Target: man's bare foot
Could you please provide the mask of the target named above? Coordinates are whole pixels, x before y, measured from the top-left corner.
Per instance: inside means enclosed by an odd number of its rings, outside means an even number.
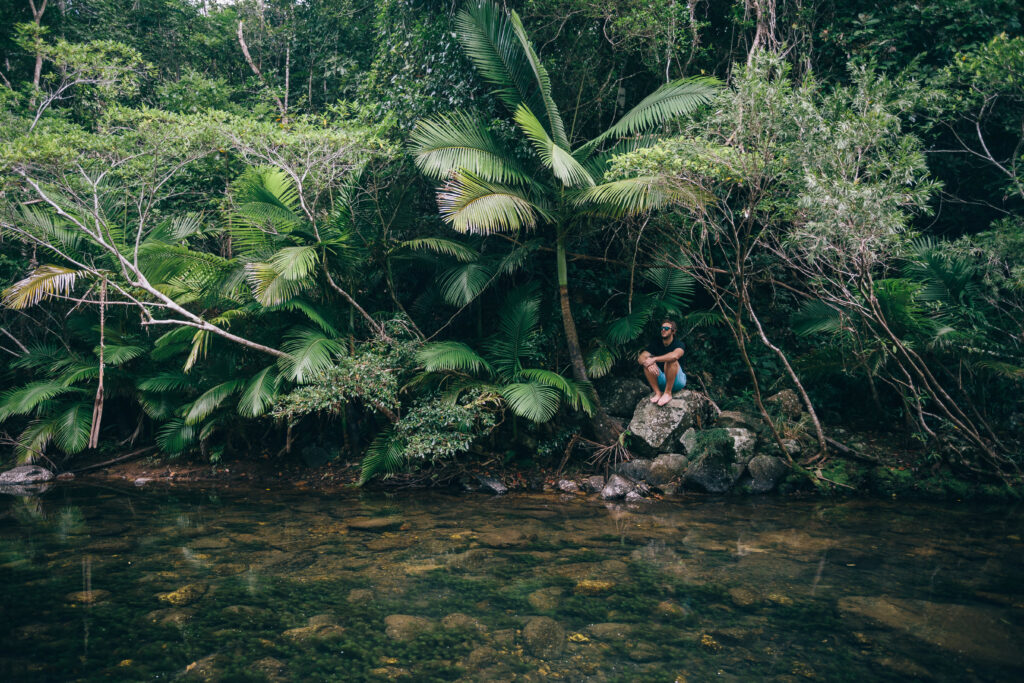
[[[672,395],[668,393],[664,393],[657,399],[656,403],[660,406],[664,406],[668,404],[673,399]]]
[[[661,393],[655,393],[650,399],[651,404],[652,403],[658,403],[662,395]]]

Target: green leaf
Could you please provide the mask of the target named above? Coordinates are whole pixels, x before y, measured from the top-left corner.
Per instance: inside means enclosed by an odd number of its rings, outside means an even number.
[[[666,122],[693,112],[699,107],[710,102],[721,90],[720,82],[716,79],[708,77],[693,77],[678,80],[665,84],[649,95],[621,118],[617,123],[601,135],[599,139],[610,137],[622,137],[648,131]]]
[[[458,231],[487,235],[498,232],[511,232],[536,226],[538,208],[519,192],[511,188],[484,181],[468,173],[461,172],[454,175],[438,194],[438,204],[443,220]]]
[[[589,173],[572,155],[568,150],[559,146],[551,139],[541,123],[525,104],[521,104],[515,113],[514,118],[528,138],[532,141],[534,147],[542,161],[562,183],[566,187],[592,186],[596,183]]]
[[[186,424],[182,418],[175,418],[164,424],[159,430],[156,436],[156,442],[163,452],[174,455],[183,453],[195,444],[197,434],[195,426]]]
[[[598,346],[589,353],[585,360],[586,367],[588,376],[593,379],[597,379],[606,376],[611,370],[616,360],[615,355],[607,346]]]
[[[398,471],[404,464],[404,443],[397,435],[394,427],[389,427],[380,433],[369,446],[361,464],[361,474],[357,485],[361,486],[374,477],[383,473],[387,477]]]
[[[697,205],[703,202],[704,198],[703,194],[695,188],[668,180],[660,176],[645,176],[614,181],[577,191],[573,199],[573,204],[598,216],[618,218],[659,209],[672,205]]]
[[[238,413],[245,417],[259,417],[266,413],[276,400],[281,381],[274,365],[265,368],[249,379],[242,391],[237,408]]]
[[[500,394],[514,414],[529,420],[540,423],[546,422],[552,418],[558,409],[561,392],[554,387],[534,382],[508,384],[500,388]]]
[[[424,250],[443,255],[450,256],[463,263],[475,261],[481,256],[476,250],[466,245],[450,240],[439,238],[419,238],[400,243],[399,247],[415,250]]]
[[[444,341],[425,344],[416,354],[416,362],[423,367],[426,372],[464,372],[474,374],[485,373],[490,375],[491,367],[484,359],[464,343],[452,341]]]
[[[582,391],[576,383],[552,371],[534,368],[528,368],[520,371],[520,377],[541,384],[552,387],[560,391],[568,403],[576,410],[582,410],[590,416],[593,412],[594,406],[589,394],[593,390],[588,387]]]
[[[310,380],[317,374],[327,370],[335,365],[335,358],[344,354],[345,349],[342,343],[324,336],[321,332],[308,328],[299,328],[289,334],[281,349],[289,355],[278,362],[286,378],[301,384]]]
[[[34,411],[42,404],[58,396],[70,393],[81,393],[81,389],[66,386],[62,382],[55,380],[42,380],[29,383],[22,387],[10,390],[0,396],[0,421],[5,420],[13,415],[26,415]]]
[[[453,306],[464,306],[479,297],[494,277],[494,274],[487,263],[473,262],[456,266],[445,271],[439,278],[442,298],[449,304]]]
[[[107,344],[104,349],[104,363],[110,366],[119,366],[143,355],[147,350],[145,347],[132,345],[111,345]],[[94,353],[99,357],[101,347],[97,346],[94,349]]]
[[[229,397],[240,390],[245,383],[245,379],[233,379],[215,386],[203,393],[189,405],[185,417],[185,424],[192,426],[196,425],[207,417]]]
[[[419,121],[410,136],[409,144],[414,156],[417,167],[428,177],[443,180],[447,179],[455,172],[466,171],[484,180],[503,183],[526,182],[527,176],[515,163],[512,156],[495,141],[485,125],[459,113],[453,113],[448,115]]]

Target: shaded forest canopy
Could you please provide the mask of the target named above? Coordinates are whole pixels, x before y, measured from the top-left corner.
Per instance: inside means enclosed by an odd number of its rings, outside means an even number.
[[[629,448],[629,436],[601,402],[602,387],[617,377],[641,378],[634,359],[664,317],[678,321],[690,383],[722,406],[765,414],[762,396],[792,387],[808,416],[793,433],[818,466],[840,457],[827,436],[839,425],[882,432],[917,468],[992,482],[1020,483],[1024,421],[1024,8],[1013,0],[854,2],[763,0],[524,0],[493,3],[413,0],[13,0],[0,6],[0,447],[6,460],[66,463],[153,444],[165,457],[362,459],[362,480],[499,459],[519,466],[558,463],[576,434],[599,446]]]

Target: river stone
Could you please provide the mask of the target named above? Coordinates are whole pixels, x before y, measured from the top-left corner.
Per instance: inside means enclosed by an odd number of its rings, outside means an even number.
[[[351,603],[365,603],[373,601],[375,596],[374,591],[370,589],[353,589],[348,593],[347,600]]]
[[[493,477],[477,476],[477,481],[479,482],[481,491],[488,492],[498,495],[502,495],[508,492],[508,488],[499,480]]]
[[[788,467],[780,458],[766,455],[756,455],[747,465],[747,469],[752,478],[750,485],[750,491],[757,493],[767,493],[774,489],[780,479],[786,474]]]
[[[796,393],[791,389],[785,389],[764,400],[766,406],[775,406],[783,416],[792,420],[798,420],[801,416],[803,409],[802,403]]]
[[[605,480],[603,476],[597,475],[593,475],[583,480],[582,485],[584,490],[588,493],[596,493],[601,491],[605,485]]]
[[[535,534],[528,533],[518,528],[509,527],[482,534],[478,538],[479,542],[483,545],[493,548],[508,548],[527,545],[535,538]]]
[[[80,591],[69,593],[64,597],[68,602],[76,604],[85,604],[90,605],[99,603],[104,601],[110,597],[111,593],[105,590],[96,589],[97,590]]]
[[[695,456],[697,449],[697,430],[693,428],[688,428],[680,437],[679,442],[682,446],[687,457],[691,458]]]
[[[555,610],[559,603],[559,599],[563,594],[563,589],[558,587],[548,587],[532,592],[527,596],[527,600],[534,609],[541,612]]]
[[[580,487],[572,480],[563,479],[558,481],[556,488],[563,493],[580,493]]]
[[[638,402],[628,429],[639,441],[638,447],[658,453],[671,451],[676,440],[683,432],[692,427],[701,428],[712,423],[717,415],[717,409],[709,399],[699,392],[685,390],[677,394],[666,406],[659,406],[644,398]]]
[[[583,579],[578,581],[574,589],[574,593],[578,595],[597,595],[608,592],[615,587],[615,583],[607,580],[587,579]]]
[[[525,649],[534,656],[541,659],[549,659],[557,657],[561,654],[564,648],[566,639],[566,633],[563,627],[556,621],[548,617],[541,616],[532,618],[523,629],[523,636]]]
[[[760,432],[764,427],[764,423],[759,417],[739,411],[721,411],[716,421],[715,426],[725,428],[737,428],[746,429],[753,432]]]
[[[206,594],[208,587],[207,583],[198,582],[183,586],[174,591],[158,594],[158,598],[163,601],[179,607],[191,604],[199,600]]]
[[[940,648],[958,653],[969,658],[1018,668],[1021,663],[1020,647],[1024,639],[1024,631],[1004,618],[1005,611],[991,608],[882,597],[869,597],[849,596],[840,599],[838,605],[841,615],[848,617],[853,616],[866,618],[915,637]]]
[[[643,502],[646,500],[643,494],[642,494],[636,489],[627,492],[623,500],[628,503],[634,503],[632,504]]]
[[[713,429],[704,431],[698,436],[696,456],[689,466],[685,478],[687,486],[694,487],[709,493],[725,493],[735,484],[745,469],[743,464],[736,462],[733,436],[725,429]]]
[[[757,440],[757,435],[753,432],[747,429],[741,428],[730,427],[725,429],[733,437],[734,450],[737,462],[744,464],[748,463],[754,455],[754,450]]]
[[[630,491],[634,490],[634,485],[629,482],[618,474],[613,474],[605,485],[601,492],[602,499],[609,500],[613,500],[622,498]]]
[[[321,614],[309,618],[306,626],[286,630],[282,635],[297,642],[323,641],[341,639],[344,635],[345,629],[337,624],[336,618],[328,614]]]
[[[252,664],[251,669],[271,683],[278,683],[288,680],[286,665],[281,661],[272,657],[266,657],[256,661]]]
[[[687,456],[680,454],[668,453],[659,455],[651,464],[647,479],[649,483],[655,486],[661,486],[668,483],[678,476],[685,474],[687,467]]]
[[[636,458],[620,463],[616,469],[616,472],[632,480],[647,480],[650,473],[652,461],[648,459],[639,458]]]
[[[618,641],[627,639],[632,633],[634,627],[630,624],[609,622],[611,623],[600,623],[589,626],[586,630],[588,635],[599,640],[610,641]]]
[[[180,677],[181,680],[211,682],[224,680],[225,675],[223,670],[226,663],[226,656],[219,654],[211,654],[188,665],[182,673]]]
[[[391,516],[387,517],[358,518],[346,521],[348,528],[360,531],[382,533],[388,531],[392,531],[399,530],[403,524],[403,519],[396,516]]]
[[[146,620],[152,623],[163,625],[168,625],[180,628],[184,626],[195,614],[195,609],[171,608],[166,608],[149,612],[146,616]]]
[[[471,670],[477,670],[485,666],[495,663],[498,659],[498,653],[494,648],[487,646],[482,646],[473,650],[467,657],[466,662],[467,667]]]
[[[431,631],[435,628],[435,623],[426,618],[410,615],[394,614],[385,618],[385,629],[386,635],[392,639],[405,642],[412,640],[418,635]]]
[[[595,387],[601,402],[602,407],[611,415],[630,415],[641,397],[647,397],[650,393],[650,387],[639,377],[640,373],[638,368],[637,377],[607,377],[595,382]]]
[[[0,474],[0,486],[9,486],[42,483],[54,479],[54,473],[38,465],[25,465],[11,469]]]
[[[463,613],[452,613],[443,618],[441,622],[441,626],[446,629],[460,629],[480,632],[482,633],[487,631],[486,626],[477,619]]]

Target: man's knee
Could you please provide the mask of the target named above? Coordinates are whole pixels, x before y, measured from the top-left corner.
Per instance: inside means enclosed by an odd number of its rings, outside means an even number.
[[[679,365],[678,361],[673,360],[665,362],[665,369],[666,373],[677,372],[679,369]]]

